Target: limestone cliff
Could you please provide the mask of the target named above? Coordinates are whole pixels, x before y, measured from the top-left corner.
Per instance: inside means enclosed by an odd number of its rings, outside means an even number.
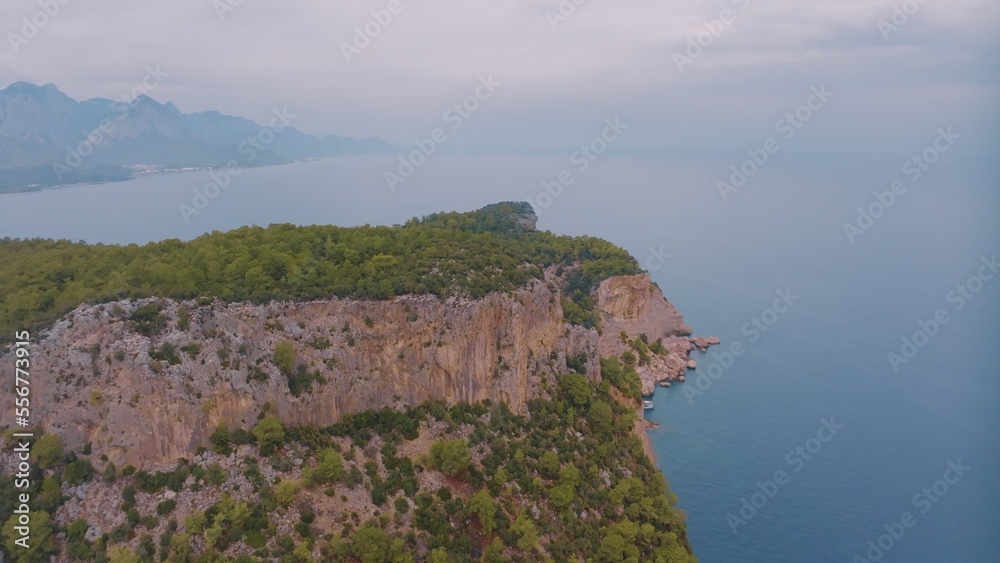
[[[684,372],[691,346],[682,317],[645,275],[609,278],[595,294],[603,318],[602,331],[564,324],[558,283],[536,281],[511,294],[496,293],[479,300],[405,296],[386,301],[342,300],[261,305],[182,302],[152,299],[81,306],[40,335],[40,343],[33,345],[32,418],[76,451],[89,441],[94,455],[106,454],[115,463],[150,467],[193,455],[220,421],[234,427],[250,428],[266,404],[287,424],[329,425],[347,413],[387,407],[399,407],[439,399],[449,402],[504,401],[515,411],[525,412],[527,402],[538,394],[544,381],[567,371],[567,358],[581,359],[589,377],[599,378],[599,357],[621,353],[620,332],[663,340],[672,353],[639,370],[645,380],[669,379]],[[291,343],[295,365],[322,378],[297,398],[290,392],[287,375],[275,363],[275,345]],[[153,302],[160,304],[165,327],[153,336],[143,336],[129,318],[138,309]],[[10,388],[0,391],[2,401],[9,401]],[[4,365],[13,365],[12,357],[3,358]]]
[[[617,276],[605,280],[597,290],[597,307],[601,311],[603,330],[599,340],[599,349],[602,357],[617,356],[631,348],[620,339],[623,332],[631,339],[644,334],[650,342],[661,340],[667,353],[663,355],[652,355],[648,364],[636,366],[643,385],[642,390],[644,395],[652,394],[656,383],[674,380],[684,381],[684,372],[697,366],[688,354],[696,347],[701,349],[720,342],[714,337],[693,339],[688,337],[692,332],[691,328],[685,325],[681,314],[663,295],[660,289],[652,283],[648,273],[631,276]]]

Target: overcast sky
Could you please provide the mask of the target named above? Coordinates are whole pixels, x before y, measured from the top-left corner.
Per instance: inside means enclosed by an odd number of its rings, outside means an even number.
[[[188,112],[213,109],[265,122],[273,108],[287,106],[299,128],[314,134],[375,135],[402,145],[442,125],[445,110],[474,92],[481,75],[502,83],[455,135],[467,148],[556,149],[574,145],[599,133],[605,118],[618,116],[632,127],[622,146],[641,148],[746,148],[773,134],[777,120],[807,100],[811,87],[824,85],[835,94],[804,126],[797,142],[810,149],[883,149],[908,144],[926,145],[938,126],[952,125],[977,140],[984,152],[995,152],[1000,111],[1000,4],[994,0],[795,0],[586,0],[563,20],[555,21],[561,0],[401,0],[402,10],[348,63],[342,49],[390,0],[343,1],[173,0],[166,2],[123,0],[70,0],[29,40],[22,17],[42,21],[38,0],[4,0],[0,5],[0,29],[6,37],[0,48],[0,88],[16,80],[54,84],[74,98],[121,97],[145,76],[148,65],[169,74],[151,96]],[[727,8],[733,13],[717,37],[700,36],[707,46],[679,70],[676,56]],[[893,31],[878,21],[891,22],[894,3],[917,11]]]

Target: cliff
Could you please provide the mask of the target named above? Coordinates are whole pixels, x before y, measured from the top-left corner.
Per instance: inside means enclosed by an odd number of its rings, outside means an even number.
[[[685,325],[681,314],[663,295],[660,289],[651,282],[648,273],[630,276],[616,276],[602,282],[597,291],[597,307],[602,316],[602,333],[599,339],[599,347],[602,357],[618,356],[632,349],[631,345],[622,339],[623,334],[632,339],[645,335],[647,342],[662,341],[665,353],[650,355],[648,363],[638,365],[636,369],[642,382],[642,393],[649,396],[654,392],[656,382],[683,381],[686,370],[696,368],[696,361],[690,358],[690,352],[695,348],[703,349],[720,341],[715,337],[689,338],[693,330]]]
[[[545,382],[567,371],[567,358],[584,358],[584,370],[593,380],[600,377],[599,357],[621,354],[620,332],[663,339],[672,354],[638,370],[647,381],[677,377],[685,369],[690,342],[681,316],[645,275],[612,277],[601,284],[596,301],[603,318],[603,333],[564,323],[558,283],[535,281],[515,293],[493,293],[479,300],[409,295],[386,301],[338,299],[303,303],[279,302],[264,305],[179,302],[160,298],[81,306],[41,335],[41,342],[33,347],[33,421],[60,436],[69,449],[78,450],[90,442],[94,456],[103,454],[118,465],[155,466],[193,455],[221,421],[231,428],[252,426],[266,404],[288,425],[330,425],[348,413],[387,407],[413,406],[429,400],[454,402],[501,401],[522,414]],[[286,342],[292,345],[294,372],[315,378],[311,390],[294,397],[288,386],[288,375],[275,364],[275,346]],[[161,305],[162,332],[146,337],[130,318],[138,309],[154,303]],[[2,390],[0,400],[12,400],[10,388]],[[1,361],[12,365],[10,354]]]
[[[30,360],[30,421],[35,432],[28,483],[15,485],[18,458],[9,455],[0,468],[0,490],[28,493],[38,560],[178,560],[347,561],[372,559],[408,561],[537,560],[694,560],[676,501],[653,462],[639,404],[639,394],[694,367],[688,352],[713,340],[691,338],[681,315],[622,248],[593,237],[564,237],[535,229],[535,219],[527,203],[503,202],[470,213],[437,213],[392,227],[291,226],[249,227],[194,239],[125,247],[42,240],[0,240],[0,363]],[[5,533],[0,558],[12,555],[13,504],[0,511]],[[14,402],[13,388],[5,388],[0,400]],[[646,532],[635,542],[636,525]]]

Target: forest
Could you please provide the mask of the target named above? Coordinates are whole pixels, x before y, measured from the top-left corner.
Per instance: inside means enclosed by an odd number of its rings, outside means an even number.
[[[684,516],[661,473],[651,463],[634,431],[637,409],[615,397],[631,393],[639,378],[631,367],[612,358],[603,360],[601,369],[617,376],[596,384],[582,374],[568,373],[556,379],[523,415],[511,412],[505,404],[431,402],[407,409],[360,412],[327,427],[286,427],[264,408],[256,422],[245,428],[220,424],[198,456],[155,471],[116,466],[105,458],[66,450],[54,434],[42,434],[32,448],[37,461],[31,470],[33,549],[15,550],[14,475],[0,475],[0,518],[5,550],[20,562],[46,561],[57,553],[64,560],[113,563],[170,562],[334,561],[363,563],[549,561],[696,563],[685,533]],[[54,514],[83,486],[98,491],[126,515],[117,527],[97,530],[84,518],[58,523]],[[190,509],[193,498],[206,508]],[[13,430],[4,435],[10,445]],[[423,443],[421,454],[413,446]]]
[[[42,330],[80,304],[154,296],[179,299],[266,302],[273,300],[315,300],[335,297],[382,300],[405,294],[426,294],[478,298],[490,293],[516,290],[533,278],[542,279],[544,268],[555,265],[580,265],[567,292],[566,313],[569,322],[594,326],[597,321],[588,293],[609,276],[640,273],[638,263],[625,251],[601,238],[560,236],[534,229],[531,204],[504,202],[466,213],[440,213],[411,220],[402,225],[357,227],[273,225],[210,233],[187,242],[174,239],[142,245],[109,245],[46,239],[0,239],[0,344],[9,342],[15,330]]]

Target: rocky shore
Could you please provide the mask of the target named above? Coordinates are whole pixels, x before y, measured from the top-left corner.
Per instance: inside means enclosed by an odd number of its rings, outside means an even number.
[[[710,346],[720,344],[718,337],[691,337],[692,329],[684,324],[682,315],[663,295],[660,289],[651,283],[648,273],[634,276],[619,276],[606,280],[597,291],[598,308],[602,311],[603,329],[600,340],[600,353],[602,357],[617,356],[628,350],[629,346],[622,342],[621,334],[634,338],[644,334],[649,342],[660,340],[668,353],[664,355],[651,355],[649,363],[636,367],[642,382],[642,394],[652,395],[656,385],[661,382],[684,381],[686,370],[697,368],[697,362],[689,356],[695,348],[703,352]]]

